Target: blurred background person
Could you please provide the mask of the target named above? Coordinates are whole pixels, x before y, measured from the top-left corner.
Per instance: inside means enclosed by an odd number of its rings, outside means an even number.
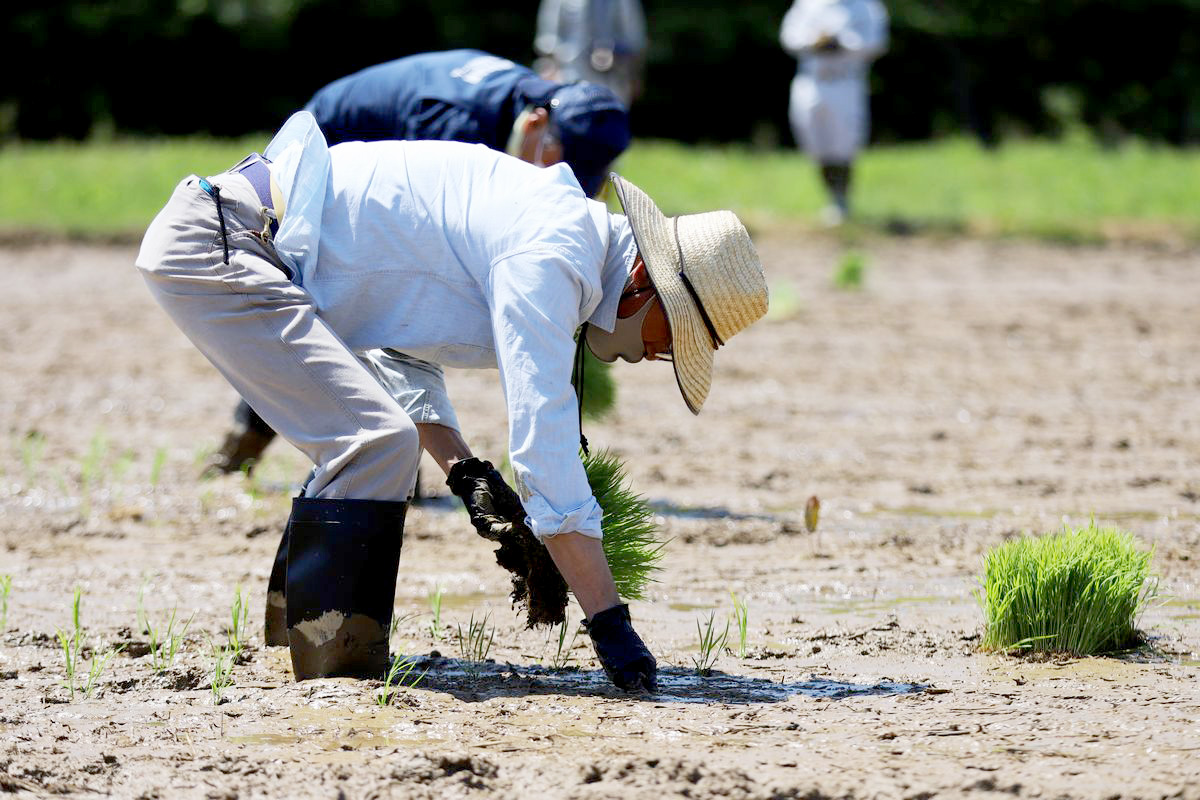
[[[534,48],[539,57],[534,67],[545,78],[566,82],[584,80],[608,86],[629,108],[641,93],[643,68],[647,43],[645,15],[639,0],[542,0],[538,13]]]
[[[782,47],[798,60],[798,70],[791,84],[789,118],[796,141],[818,165],[823,183],[829,195],[830,204],[823,212],[824,222],[833,225],[839,224],[851,214],[849,196],[853,163],[858,152],[867,143],[869,131],[868,71],[871,63],[885,52],[888,42],[888,16],[885,7],[877,0],[796,0],[783,19],[780,35]]]

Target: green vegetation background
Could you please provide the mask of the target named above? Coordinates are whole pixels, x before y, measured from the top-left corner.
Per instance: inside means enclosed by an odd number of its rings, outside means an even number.
[[[973,139],[958,137],[925,144],[878,146],[863,153],[856,181],[856,205],[864,227],[993,235],[1030,235],[1076,242],[1114,238],[1200,240],[1200,151],[1128,142],[1118,147],[1103,147],[1081,132],[1058,140],[1014,140],[995,148],[984,148]],[[94,140],[87,143],[24,143],[0,148],[0,235],[13,240],[30,234],[136,240],[180,179],[193,172],[206,175],[222,171],[250,151],[263,149],[270,136],[265,133],[237,139],[178,138]],[[669,214],[731,207],[756,229],[813,224],[825,199],[811,163],[794,149],[739,146],[705,146],[637,140],[615,166],[621,173],[647,190]]]

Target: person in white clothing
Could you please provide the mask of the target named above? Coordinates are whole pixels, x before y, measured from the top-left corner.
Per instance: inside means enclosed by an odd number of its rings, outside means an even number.
[[[877,0],[796,0],[783,19],[780,35],[782,47],[799,61],[798,70],[791,84],[789,117],[796,140],[819,167],[822,180],[831,200],[824,217],[829,224],[839,223],[850,214],[850,189],[853,165],[858,153],[867,142],[869,133],[868,72],[871,63],[886,51],[888,40],[888,18],[886,8]]]
[[[642,92],[642,78],[647,40],[645,15],[639,0],[542,0],[538,10],[534,48],[539,57],[533,68],[544,78],[561,82],[586,81],[607,87],[629,108]]]
[[[603,360],[671,359],[684,401],[697,414],[709,390],[714,350],[766,312],[767,290],[759,260],[744,226],[727,210],[668,218],[636,187],[614,174],[611,179],[625,216],[586,196],[567,165],[539,168],[481,145],[433,141],[348,142],[328,147],[311,113],[298,112],[264,150],[216,177],[185,177],[147,231],[136,262],[152,293],[168,315],[274,430],[311,458],[315,468],[302,496],[293,500],[285,581],[286,636],[296,678],[383,673],[387,669],[389,629],[405,512],[423,445],[442,464],[473,519],[523,526],[542,544],[583,610],[598,659],[614,685],[626,690],[655,688],[656,665],[617,594],[602,548],[601,510],[590,490],[579,454],[579,417],[570,373],[583,345]],[[515,494],[489,464],[468,456],[456,429],[440,424],[417,425],[356,354],[385,347],[443,368],[499,368],[507,411]]]

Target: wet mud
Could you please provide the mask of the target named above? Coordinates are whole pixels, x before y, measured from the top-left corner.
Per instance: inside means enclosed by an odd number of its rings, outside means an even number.
[[[831,276],[847,245],[832,237],[772,233],[756,237],[772,288],[771,315],[721,350],[706,411],[694,418],[679,399],[669,364],[617,365],[615,413],[587,425],[590,443],[619,454],[671,543],[646,600],[631,604],[634,623],[662,666],[656,694],[624,695],[606,682],[570,604],[565,632],[530,627],[490,543],[479,538],[429,462],[422,469],[424,499],[408,512],[391,645],[414,669],[393,681],[338,679],[293,682],[287,648],[265,646],[261,626],[277,535],[308,464],[284,442],[275,442],[253,474],[197,479],[228,425],[237,396],[154,305],[132,266],[133,248],[42,245],[0,251],[7,284],[0,389],[0,575],[12,576],[0,646],[0,794],[21,797],[663,798],[1200,797],[1200,568],[1200,255],[1195,250],[1118,245],[1070,247],[948,238],[865,238],[853,243],[868,265],[860,291],[835,290]],[[1149,644],[1117,657],[1029,661],[978,652],[983,620],[973,595],[986,549],[1025,532],[1084,524],[1093,516],[1152,545],[1161,595],[1140,621]],[[506,421],[494,373],[454,372],[447,377],[467,439],[482,458],[502,459]],[[224,687],[214,666],[229,637],[237,591],[249,600],[245,637]],[[72,693],[59,634],[74,631],[73,592],[79,588],[82,639]],[[729,631],[709,671],[698,631]],[[815,533],[805,527],[804,503],[815,494],[822,510]],[[174,611],[178,650],[168,659],[161,648]],[[733,617],[735,596],[748,610],[745,646]],[[92,659],[118,648],[94,677]]]

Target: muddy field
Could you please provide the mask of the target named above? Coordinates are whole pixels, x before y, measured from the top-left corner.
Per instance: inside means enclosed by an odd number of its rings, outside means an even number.
[[[659,798],[1200,797],[1200,313],[1200,252],[1173,246],[1076,247],[916,237],[860,240],[869,269],[861,291],[835,290],[830,277],[846,245],[828,236],[759,235],[772,292],[772,315],[722,349],[705,414],[693,419],[678,397],[669,365],[619,365],[616,413],[585,430],[593,446],[612,448],[629,461],[632,484],[657,508],[669,555],[649,601],[633,604],[635,620],[663,667],[657,696],[627,698],[609,688],[581,636],[565,654],[544,632],[526,631],[506,600],[507,580],[426,463],[423,504],[410,513],[397,593],[394,650],[419,657],[424,679],[384,708],[378,683],[342,679],[292,683],[285,650],[261,646],[265,583],[290,495],[308,467],[286,443],[276,443],[254,477],[196,478],[227,426],[235,395],[153,304],[132,266],[134,248],[51,245],[0,250],[5,287],[0,394],[0,573],[12,578],[0,648],[0,792],[21,796],[417,798],[467,797]],[[1091,514],[1152,544],[1164,599],[1143,616],[1149,646],[1120,658],[1031,662],[977,652],[983,619],[972,596],[985,549],[1015,534],[1085,523]],[[494,373],[450,375],[466,436],[484,457],[502,458],[505,422]],[[748,652],[739,658],[735,631],[708,678],[697,676],[698,625],[726,623],[734,594],[748,604]],[[238,587],[250,598],[249,639],[220,704],[214,703],[212,645],[224,643]],[[138,608],[161,633],[172,612],[191,623],[172,662],[155,668]],[[88,643],[72,700],[56,631],[71,628],[74,589]],[[454,632],[485,617],[495,632],[488,663],[466,659]],[[123,645],[85,693],[88,655]],[[805,531],[802,506],[811,494],[823,502],[818,533]],[[444,591],[438,640],[429,596]]]

